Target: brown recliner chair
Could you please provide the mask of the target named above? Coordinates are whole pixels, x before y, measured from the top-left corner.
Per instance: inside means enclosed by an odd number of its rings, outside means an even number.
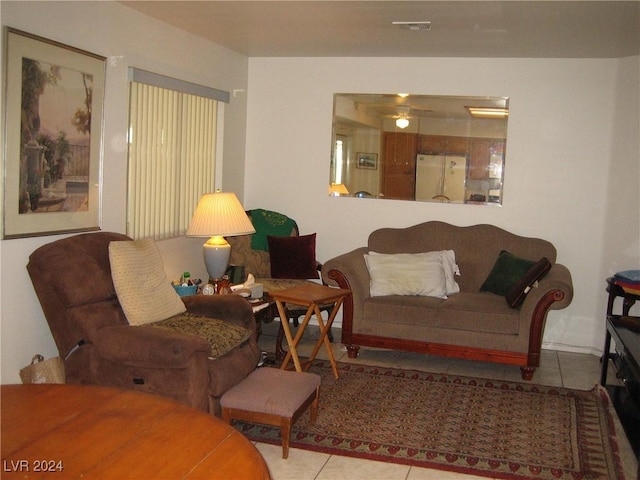
[[[64,360],[67,383],[102,385],[142,391],[171,398],[217,416],[221,413],[219,399],[224,392],[244,379],[257,365],[260,354],[256,341],[256,332],[252,309],[247,301],[236,295],[214,296],[195,295],[182,298],[188,312],[203,317],[212,317],[244,327],[252,332],[250,338],[218,358],[211,358],[212,346],[206,338],[161,328],[149,328],[145,326],[130,326],[118,300],[112,279],[109,255],[109,243],[113,241],[132,240],[125,235],[107,232],[97,232],[65,238],[40,247],[31,254],[27,268],[60,355]]]

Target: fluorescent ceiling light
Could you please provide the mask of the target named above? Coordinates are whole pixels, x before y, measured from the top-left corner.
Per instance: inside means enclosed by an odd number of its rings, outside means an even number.
[[[431,29],[431,21],[393,21],[392,24],[401,28],[402,28],[414,31],[426,30],[427,31]]]
[[[483,118],[504,119],[508,117],[508,108],[482,107],[476,107],[464,106],[469,111],[470,115],[476,118]]]

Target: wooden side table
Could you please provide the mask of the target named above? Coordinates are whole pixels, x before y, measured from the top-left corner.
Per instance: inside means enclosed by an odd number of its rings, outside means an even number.
[[[259,339],[262,333],[262,324],[270,323],[274,318],[273,314],[271,311],[274,304],[273,298],[266,293],[261,299],[248,299],[254,313],[254,318],[256,322],[256,326],[257,338]]]
[[[329,339],[327,335],[338,311],[346,297],[351,294],[351,290],[330,287],[318,284],[309,283],[283,290],[270,293],[275,300],[281,319],[287,319],[285,304],[289,303],[308,307],[305,315],[294,339],[288,321],[282,321],[282,325],[289,349],[280,368],[285,370],[292,358],[296,371],[303,371],[297,351],[297,346],[310,320],[311,316],[315,314],[320,327],[320,336],[309,359],[308,364],[314,360],[320,348],[324,343],[332,367],[334,378],[339,378],[337,367]],[[321,304],[335,303],[325,324],[323,320],[320,309]]]
[[[260,338],[262,331],[262,324],[267,324],[272,322],[279,314],[277,307],[273,298],[267,291],[260,300],[249,300],[252,306],[254,313],[254,317],[256,321],[257,337]],[[299,327],[299,323],[298,319],[306,314],[306,307],[296,305],[294,309],[289,305],[284,305],[287,316],[284,320],[288,321],[292,321],[295,327]],[[284,338],[284,330],[282,324],[277,333],[275,349],[275,361],[281,361],[285,358],[286,352],[282,347]],[[334,307],[334,303],[322,304],[319,307],[321,312],[326,312],[328,316]],[[327,333],[330,342],[333,342],[333,336],[330,328]],[[281,317],[281,324],[283,320]]]
[[[291,321],[296,328],[300,326],[299,318],[304,316],[306,313],[306,306],[290,305],[285,305],[285,309],[288,316],[286,320],[287,322]],[[285,358],[286,352],[282,347],[284,336],[284,329],[281,324],[277,334],[275,356],[276,360],[282,361]],[[326,312],[329,316],[335,305],[333,302],[328,304],[319,304],[320,313]],[[327,336],[330,342],[333,343],[333,337],[331,329],[328,329]],[[276,309],[275,316],[278,316],[277,307]]]

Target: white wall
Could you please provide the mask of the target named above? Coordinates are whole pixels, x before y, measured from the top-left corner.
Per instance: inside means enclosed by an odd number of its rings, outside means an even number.
[[[248,62],[246,57],[153,20],[115,2],[8,2],[3,0],[0,4],[2,25],[9,26],[80,48],[107,57],[104,127],[103,192],[103,230],[125,232],[126,180],[127,157],[125,140],[128,106],[127,66],[132,66],[229,91],[247,88]],[[34,249],[61,236],[0,241],[1,281],[0,329],[1,341],[1,383],[19,382],[18,369],[28,364],[33,354],[41,353],[47,357],[58,354],[25,269],[29,255]],[[244,184],[244,156],[246,113],[246,96],[240,95],[225,106],[224,168],[222,180],[216,180],[226,190],[236,192],[242,200]],[[168,274],[173,277],[187,269],[200,278],[205,275],[201,246],[203,240],[182,238],[160,243]]]
[[[225,121],[223,189],[237,192],[247,208],[264,207],[282,211],[297,219],[303,233],[318,231],[318,256],[322,261],[365,243],[369,231],[382,226],[406,226],[426,220],[436,219],[462,225],[484,222],[496,224],[519,234],[539,236],[551,240],[558,249],[558,259],[572,270],[576,293],[573,303],[567,310],[552,313],[547,326],[547,345],[564,349],[601,350],[605,302],[604,277],[624,268],[640,268],[639,157],[638,145],[640,58],[610,60],[427,59],[319,58],[250,59],[169,27],[114,2],[0,2],[1,23],[109,57],[106,80],[104,154],[103,230],[125,231],[127,87],[126,68],[130,65],[227,90],[246,89],[225,108]],[[504,208],[497,208],[328,197],[332,99],[333,92],[395,93],[401,91],[432,94],[471,95],[506,95],[511,97]],[[25,269],[31,251],[59,236],[0,241],[0,289],[1,383],[19,382],[18,371],[37,352],[50,356],[57,353]],[[160,244],[169,276],[187,269],[203,277],[199,239],[177,239]],[[245,120],[247,129],[245,166]]]
[[[366,243],[367,235],[382,226],[403,227],[429,220],[440,220],[459,225],[490,223],[521,235],[540,237],[552,241],[558,250],[558,260],[572,271],[575,293],[573,302],[568,309],[551,312],[545,333],[545,347],[588,352],[601,351],[604,342],[605,278],[620,269],[640,268],[640,221],[638,191],[640,180],[640,151],[638,144],[640,57],[625,59],[536,59],[250,58],[249,65],[249,88],[245,204],[249,208],[264,207],[284,212],[298,221],[302,233],[318,232],[318,259],[322,261]],[[418,94],[510,96],[510,107],[503,207],[494,207],[327,197],[331,142],[332,96],[335,92],[374,93],[414,92]]]
[[[611,161],[608,166],[610,180],[607,185],[607,192],[604,201],[606,215],[603,221],[603,255],[599,266],[602,277],[612,272],[628,269],[630,264],[639,269],[638,252],[640,248],[640,224],[637,220],[640,216],[640,170],[638,156],[640,149],[640,90],[639,86],[640,64],[637,57],[621,59],[618,65],[617,80],[614,90],[614,100],[613,133],[611,145]]]

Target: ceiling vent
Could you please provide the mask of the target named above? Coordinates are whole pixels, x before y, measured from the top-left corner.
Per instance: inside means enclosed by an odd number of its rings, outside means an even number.
[[[431,21],[393,21],[392,24],[401,28],[414,31],[418,31],[422,30],[429,31],[431,28]]]

